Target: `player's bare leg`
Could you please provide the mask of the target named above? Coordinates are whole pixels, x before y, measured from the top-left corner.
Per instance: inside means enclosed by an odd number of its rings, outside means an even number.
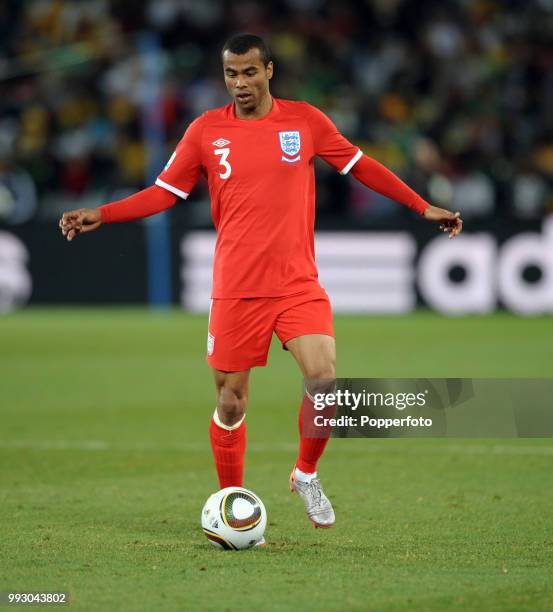
[[[246,445],[246,426],[244,421],[248,396],[249,370],[237,372],[225,372],[213,369],[213,373],[216,390],[216,409],[210,424],[209,433],[216,467],[221,488],[232,486],[243,486],[243,475],[244,457]]]
[[[325,393],[334,390],[335,370],[335,342],[334,337],[318,334],[297,337],[287,342],[286,347],[292,354],[298,363],[308,387],[302,401],[299,418],[300,446],[297,460],[290,476],[290,490],[298,493],[303,500],[307,514],[315,527],[325,528],[332,527],[335,521],[335,516],[331,503],[323,492],[320,480],[317,476],[317,463],[325,449],[330,433],[330,428],[319,428],[315,437],[311,437],[304,427],[304,421],[309,422],[309,416],[314,411],[312,397],[317,393]]]

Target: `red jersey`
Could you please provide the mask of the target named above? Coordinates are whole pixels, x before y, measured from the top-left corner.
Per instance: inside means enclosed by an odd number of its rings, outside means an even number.
[[[281,297],[311,289],[319,284],[314,249],[315,195],[314,158],[319,156],[341,173],[346,175],[363,153],[342,136],[328,117],[308,103],[273,98],[272,110],[259,120],[246,120],[236,117],[234,103],[206,112],[190,124],[169,162],[156,181],[157,185],[185,199],[202,173],[207,176],[211,201],[212,218],[217,234],[214,264],[212,298]]]

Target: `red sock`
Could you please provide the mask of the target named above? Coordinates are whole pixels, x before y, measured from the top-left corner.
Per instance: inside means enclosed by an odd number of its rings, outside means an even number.
[[[229,430],[219,427],[212,418],[209,430],[211,444],[221,489],[232,486],[243,486],[243,477],[244,459],[246,444],[246,426],[244,420],[239,427],[233,430]]]
[[[298,456],[296,463],[296,467],[303,472],[308,473],[312,473],[317,471],[317,463],[324,451],[331,433],[331,427],[318,427],[314,426],[314,417],[319,414],[325,417],[334,417],[336,406],[327,406],[324,410],[318,411],[314,409],[313,401],[305,394],[300,407],[299,421],[300,442]]]

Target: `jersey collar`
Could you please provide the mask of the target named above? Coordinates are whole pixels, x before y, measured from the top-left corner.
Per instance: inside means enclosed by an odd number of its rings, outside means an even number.
[[[279,105],[276,98],[271,97],[272,101],[272,106],[270,111],[264,116],[258,119],[254,119],[250,120],[237,117],[236,113],[235,102],[231,103],[231,118],[236,121],[247,124],[257,124],[271,119],[280,112]]]

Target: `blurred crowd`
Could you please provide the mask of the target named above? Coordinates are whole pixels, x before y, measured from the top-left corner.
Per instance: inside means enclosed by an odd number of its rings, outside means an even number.
[[[142,47],[145,32],[155,33],[159,46],[154,65],[159,68],[162,132],[168,158],[188,123],[204,109],[228,103],[220,64],[220,48],[230,34],[246,30],[266,37],[275,58],[274,96],[310,101],[328,113],[347,137],[400,175],[422,195],[434,203],[461,210],[466,218],[499,216],[536,219],[553,208],[553,0],[283,0],[272,2],[245,0],[145,0],[140,3],[122,0],[0,0],[0,219],[12,223],[53,217],[69,206],[95,206],[148,186],[148,149],[144,135],[144,108],[150,94],[151,62],[147,70]],[[361,220],[405,214],[404,210],[320,164],[318,206],[323,215]],[[208,198],[204,183],[193,192],[197,205]]]

